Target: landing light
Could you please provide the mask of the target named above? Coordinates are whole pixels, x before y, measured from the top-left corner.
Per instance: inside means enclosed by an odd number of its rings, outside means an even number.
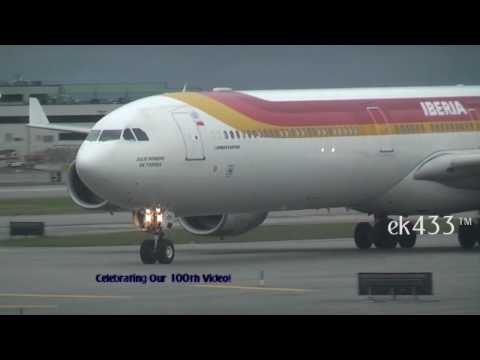
[[[149,214],[145,214],[145,222],[146,224],[150,224],[152,220],[152,216]]]
[[[147,208],[146,210],[145,208],[144,220],[144,224],[147,226],[154,225],[158,225],[162,224],[163,220],[163,213],[161,208],[152,208],[154,209]]]
[[[158,210],[156,219],[157,223],[162,223],[163,221],[163,213],[160,213]]]

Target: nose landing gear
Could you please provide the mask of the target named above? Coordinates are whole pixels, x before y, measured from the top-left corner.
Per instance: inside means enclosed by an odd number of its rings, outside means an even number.
[[[162,237],[161,238],[159,234],[155,234],[153,239],[144,240],[141,245],[140,250],[140,256],[142,263],[147,264],[153,264],[157,262],[157,261],[161,264],[170,264],[173,260],[175,256],[175,249],[173,243],[169,240]]]
[[[153,209],[147,209],[137,210],[133,212],[134,222],[143,231],[152,233],[155,239],[144,240],[140,247],[140,257],[143,264],[154,264],[158,261],[161,264],[170,264],[173,260],[175,256],[175,249],[173,243],[164,237],[164,226],[165,228],[164,216],[165,211],[162,209],[157,208]],[[168,222],[166,228],[171,228],[172,223]]]

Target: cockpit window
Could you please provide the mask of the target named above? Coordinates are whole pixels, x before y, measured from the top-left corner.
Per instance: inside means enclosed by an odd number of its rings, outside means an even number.
[[[136,141],[136,140],[131,130],[129,129],[125,129],[123,133],[123,138],[128,141]]]
[[[88,135],[86,139],[87,141],[91,141],[93,142],[97,141],[99,136],[101,132],[101,130],[91,130]]]
[[[116,140],[120,139],[122,131],[123,130],[103,130],[103,131],[100,137],[99,141],[102,142]]]
[[[133,131],[134,132],[136,137],[137,137],[138,141],[149,141],[149,139],[146,133],[142,130],[138,128],[134,128]]]

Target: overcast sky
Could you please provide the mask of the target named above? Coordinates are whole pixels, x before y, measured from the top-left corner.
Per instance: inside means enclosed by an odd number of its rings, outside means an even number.
[[[62,82],[143,82],[167,81],[172,86],[181,87],[184,82],[204,88],[226,86],[238,89],[308,88],[402,85],[480,84],[480,46],[401,46],[397,45],[361,46],[340,45],[336,46],[267,46],[257,45],[253,46],[227,45],[190,46],[186,45],[169,46],[41,46],[0,46],[0,80],[11,80],[15,74],[21,74],[25,80],[38,80]]]

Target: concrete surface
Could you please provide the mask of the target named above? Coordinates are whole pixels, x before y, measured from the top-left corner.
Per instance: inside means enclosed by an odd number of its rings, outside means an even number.
[[[467,251],[460,249],[454,236],[423,236],[415,249],[378,250],[360,251],[355,248],[351,239],[213,244],[178,245],[175,262],[170,265],[144,265],[140,262],[137,247],[67,248],[0,248],[0,314],[130,314],[480,314],[480,247]],[[376,302],[357,296],[357,272],[418,272],[433,272],[435,296],[425,296],[416,301],[410,297],[399,297],[394,302],[388,297],[379,297]],[[231,275],[232,282],[220,285],[204,284],[174,284],[170,282],[157,284],[115,284],[97,283],[96,274],[135,274],[144,275],[157,274],[169,276],[176,273],[201,275],[210,273]],[[264,287],[260,286],[259,273],[264,270]]]

